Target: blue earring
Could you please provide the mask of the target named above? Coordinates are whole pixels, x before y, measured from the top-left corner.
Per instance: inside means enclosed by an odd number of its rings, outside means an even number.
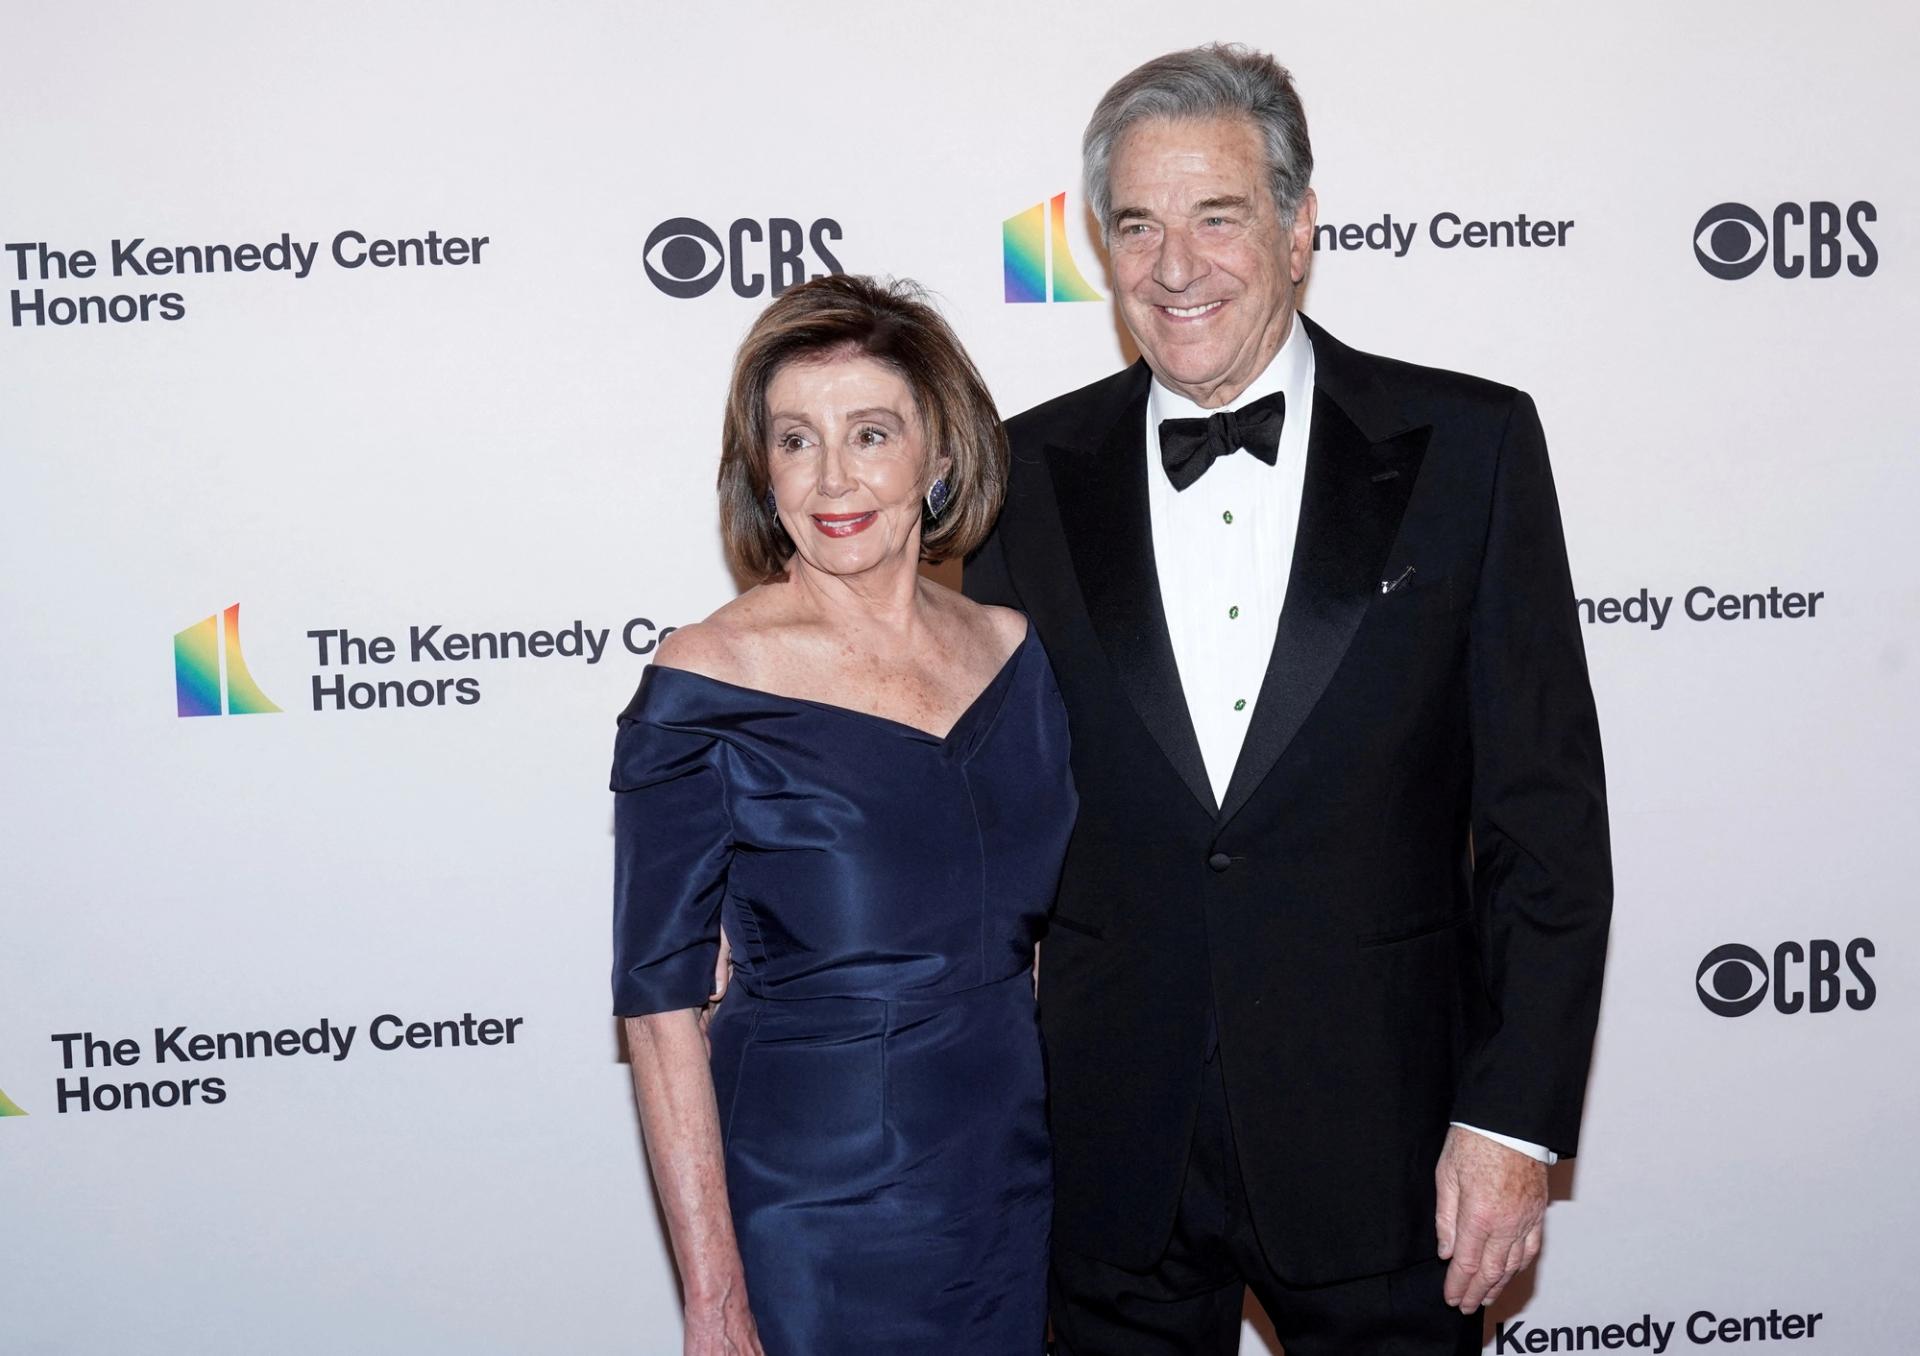
[[[778,518],[777,500],[774,489],[770,486],[765,494],[764,505],[769,517]]]
[[[926,505],[930,518],[937,521],[950,501],[951,492],[944,477],[939,477],[929,488],[926,495]]]

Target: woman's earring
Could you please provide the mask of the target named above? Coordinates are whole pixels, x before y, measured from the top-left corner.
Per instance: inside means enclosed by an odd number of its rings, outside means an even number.
[[[778,519],[777,499],[773,488],[769,487],[765,494],[764,505],[769,516]]]
[[[928,490],[926,496],[926,506],[930,518],[937,522],[950,500],[951,492],[943,476],[935,480]]]

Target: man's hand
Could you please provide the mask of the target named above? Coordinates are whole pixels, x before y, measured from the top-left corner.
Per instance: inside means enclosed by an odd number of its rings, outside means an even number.
[[[1547,1165],[1458,1125],[1450,1128],[1436,1170],[1436,1229],[1440,1257],[1450,1261],[1443,1288],[1446,1303],[1469,1313],[1496,1300],[1512,1277],[1533,1263],[1541,1248],[1543,1219],[1548,1199]]]

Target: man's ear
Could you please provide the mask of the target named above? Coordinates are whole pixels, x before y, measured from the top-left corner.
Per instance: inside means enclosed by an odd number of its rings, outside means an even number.
[[[1317,222],[1317,196],[1310,187],[1305,193],[1295,215],[1290,232],[1289,257],[1291,278],[1296,285],[1304,279],[1312,253],[1315,226]]]

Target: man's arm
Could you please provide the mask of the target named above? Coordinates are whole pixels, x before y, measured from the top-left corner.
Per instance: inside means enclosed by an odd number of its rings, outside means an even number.
[[[1469,669],[1473,778],[1474,889],[1482,966],[1495,1011],[1489,1033],[1467,1056],[1456,1091],[1453,1120],[1570,1156],[1575,1149],[1601,988],[1612,888],[1601,748],[1545,441],[1531,399],[1516,395],[1496,464],[1487,540],[1469,622]],[[1493,1298],[1538,1251],[1546,1194],[1545,1165],[1482,1134],[1454,1128],[1437,1170],[1440,1253],[1450,1259],[1446,1296],[1467,1311]]]
[[[1572,1154],[1575,1150],[1599,999],[1613,892],[1601,746],[1545,442],[1533,404],[1524,394],[1516,396],[1496,468],[1487,541],[1469,621],[1469,671],[1473,777],[1474,892],[1484,973],[1496,1008],[1493,1030],[1468,1056],[1458,1086],[1452,1118]]]

